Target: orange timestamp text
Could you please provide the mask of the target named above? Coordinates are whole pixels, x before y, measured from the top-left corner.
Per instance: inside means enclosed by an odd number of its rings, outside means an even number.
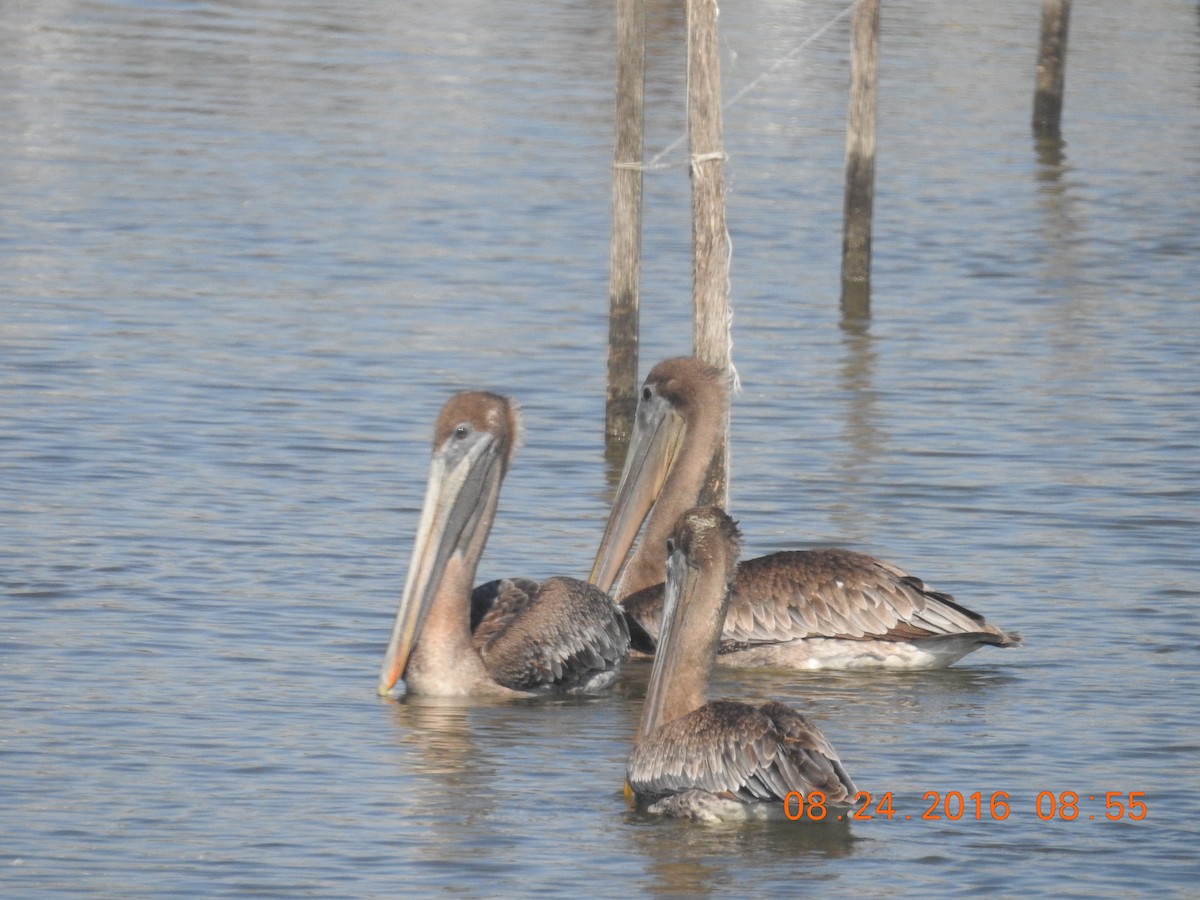
[[[825,792],[814,790],[804,794],[793,790],[784,797],[784,814],[790,820],[820,821],[828,818],[853,821],[884,819],[957,821],[964,819],[1003,821],[1012,814],[1013,802],[1008,791],[962,793],[956,790],[944,792],[929,790],[922,795],[922,804],[906,815],[895,808],[891,790],[877,797],[863,790],[856,793],[849,808],[829,808]],[[1148,812],[1144,791],[1112,791],[1084,795],[1072,790],[1057,792],[1043,789],[1032,798],[1031,809],[1041,821],[1074,821],[1079,819],[1116,821],[1124,819],[1139,821],[1147,818]]]

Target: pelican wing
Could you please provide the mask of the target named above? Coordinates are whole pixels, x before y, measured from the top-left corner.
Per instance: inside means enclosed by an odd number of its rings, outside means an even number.
[[[478,587],[473,595],[473,610],[479,617],[471,638],[491,676],[500,683],[516,690],[591,690],[611,682],[629,647],[629,635],[623,614],[606,593],[583,581],[559,576],[539,582],[528,579],[506,579]]]
[[[727,642],[762,643],[818,637],[907,640],[953,635],[976,634],[986,642],[1005,644],[1012,640],[983,617],[957,604],[950,595],[932,590],[924,582],[893,565],[861,553],[833,548],[816,550],[783,552],[743,562],[737,571],[723,638]]]
[[[627,762],[627,780],[639,799],[650,800],[696,790],[746,802],[782,802],[790,790],[806,795],[813,790],[822,790],[831,804],[848,803],[856,790],[830,743],[810,721],[782,704],[771,702],[759,708],[731,701],[715,701],[671,721],[637,743]]]
[[[951,595],[930,589],[923,581],[882,560],[852,551],[831,548],[805,551],[786,551],[741,562],[735,578],[722,637],[722,650],[755,645],[818,638],[909,641],[938,637],[973,635],[982,643],[1011,646],[1021,643],[1019,634],[1008,634],[954,601]],[[663,586],[657,585],[628,596],[623,604],[628,616],[656,641],[660,627]]]

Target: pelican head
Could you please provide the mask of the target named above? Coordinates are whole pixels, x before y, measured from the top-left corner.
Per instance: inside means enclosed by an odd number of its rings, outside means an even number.
[[[667,543],[666,584],[661,635],[648,685],[639,735],[645,737],[666,722],[700,707],[707,701],[707,688],[714,664],[741,545],[741,536],[734,521],[719,507],[697,507],[684,513]]]
[[[464,392],[453,395],[445,404],[435,426],[428,483],[408,573],[380,675],[379,693],[386,696],[405,672],[411,654],[420,637],[427,614],[449,568],[469,591],[496,509],[500,487],[519,435],[519,414],[509,399],[489,392]]]
[[[622,475],[589,580],[604,591],[611,589],[648,514],[654,509],[644,540],[657,543],[643,564],[629,563],[614,596],[622,597],[639,589],[662,581],[662,556],[658,545],[683,512],[694,505],[721,433],[728,396],[725,373],[694,358],[674,358],[659,363],[651,371],[642,386]]]

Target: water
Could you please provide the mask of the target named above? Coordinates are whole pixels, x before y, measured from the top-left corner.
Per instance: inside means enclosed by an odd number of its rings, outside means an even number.
[[[1028,130],[1040,3],[885,4],[872,320],[841,323],[837,307],[847,32],[844,18],[725,113],[736,360],[745,389],[734,403],[733,507],[751,554],[836,543],[896,561],[1028,639],[1021,651],[980,651],[947,672],[900,675],[720,674],[717,695],[785,700],[817,719],[864,790],[892,793],[895,815],[836,829],[784,824],[715,828],[657,821],[625,809],[619,790],[648,668],[634,663],[611,696],[503,706],[381,702],[373,690],[422,498],[432,417],[452,389],[486,386],[518,397],[528,426],[479,575],[586,573],[615,477],[602,448],[614,34],[612,4],[94,2],[6,3],[0,11],[0,286],[0,591],[0,885],[6,895],[378,896],[395,893],[664,895],[822,893],[851,896],[1188,894],[1199,872],[1197,593],[1200,221],[1200,26],[1194,4],[1097,2],[1073,10],[1062,148],[1038,148]],[[690,350],[687,178],[679,167],[647,175],[641,365]],[[722,9],[720,47],[727,96],[772,67],[842,9],[836,3],[755,3]],[[648,156],[671,143],[683,128],[682,14],[656,1],[649,10]],[[928,791],[1010,795],[1009,818],[922,820]],[[1105,822],[1103,792],[1145,792],[1146,820]],[[1037,816],[1040,791],[1081,795],[1075,821]]]

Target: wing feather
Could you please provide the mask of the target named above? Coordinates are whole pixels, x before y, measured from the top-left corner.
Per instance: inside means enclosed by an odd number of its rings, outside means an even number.
[[[951,595],[931,589],[924,582],[893,565],[864,554],[835,548],[803,551],[787,551],[741,562],[735,578],[722,639],[723,648],[819,638],[908,641],[949,636],[977,635],[979,642],[1008,646],[1021,642],[1018,635],[1006,633],[953,600]],[[662,585],[655,585],[625,599],[624,610],[651,639],[656,641],[661,621]]]
[[[611,681],[602,677],[616,671],[629,649],[629,634],[623,613],[607,594],[578,579],[555,577],[539,582],[528,579],[506,579],[494,583],[492,602],[473,631],[473,642],[490,674],[500,683],[517,690],[579,690]]]
[[[636,745],[627,763],[627,779],[638,798],[648,801],[696,790],[746,802],[782,802],[791,790],[807,795],[813,789],[823,790],[830,804],[847,804],[856,790],[831,745],[815,725],[782,703],[768,703],[759,708],[730,701],[715,701],[669,722]]]

